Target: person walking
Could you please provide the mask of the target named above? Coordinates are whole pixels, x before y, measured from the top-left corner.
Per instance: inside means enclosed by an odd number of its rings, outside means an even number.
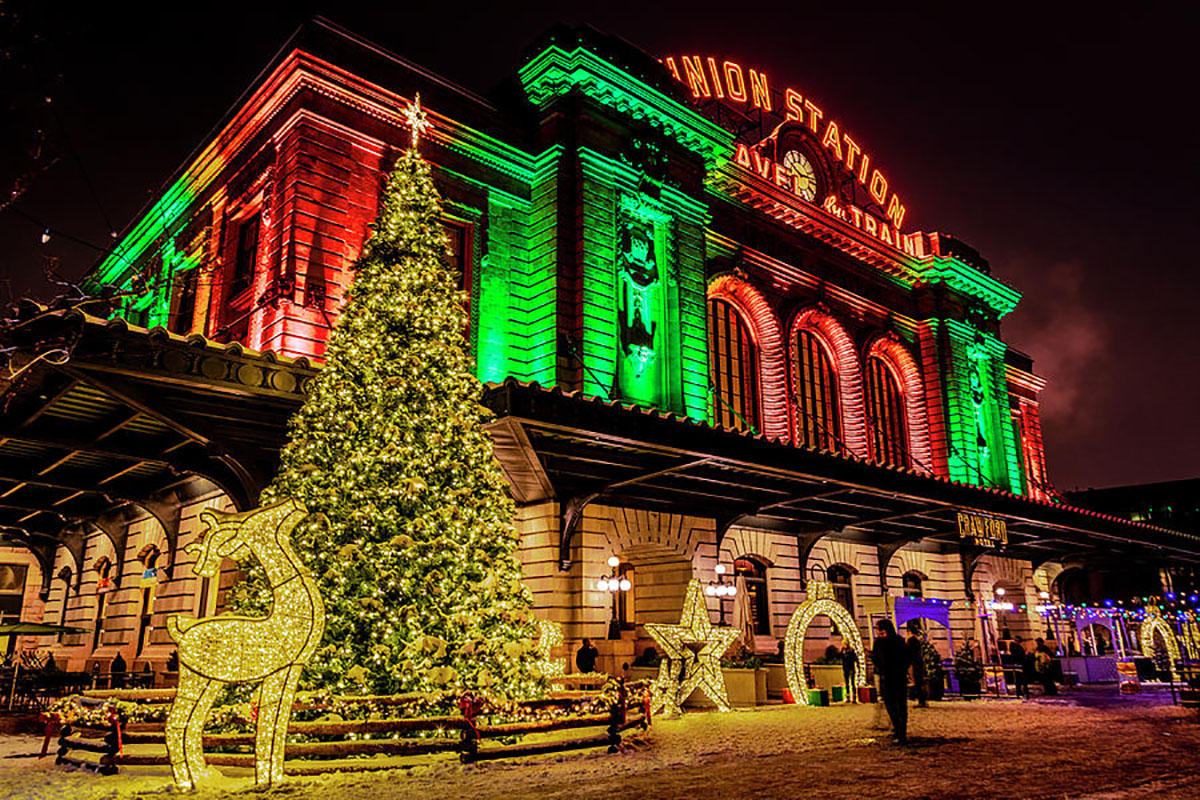
[[[1029,654],[1022,643],[1022,637],[1016,636],[1009,646],[1009,652],[1010,662],[1013,668],[1016,687],[1016,693],[1018,697],[1030,698],[1029,679],[1031,670]]]
[[[1042,642],[1032,656],[1034,670],[1037,680],[1043,685],[1043,696],[1053,696],[1058,694],[1054,672],[1055,662],[1048,648]]]
[[[848,702],[858,703],[857,688],[854,679],[859,660],[857,653],[848,641],[843,640],[843,644],[839,654],[841,661]]]
[[[575,662],[580,673],[591,673],[595,671],[596,662],[598,657],[598,649],[591,643],[590,639],[585,637],[582,642],[581,648],[577,652]]]
[[[898,634],[890,620],[882,619],[876,622],[876,640],[872,650],[872,658],[876,674],[880,680],[880,692],[885,707],[891,720],[896,741],[902,745],[907,745],[907,683],[910,660],[910,651]]]
[[[909,635],[907,643],[916,698],[919,708],[928,708],[925,683],[924,644],[920,623],[917,619],[910,619],[906,625]]]

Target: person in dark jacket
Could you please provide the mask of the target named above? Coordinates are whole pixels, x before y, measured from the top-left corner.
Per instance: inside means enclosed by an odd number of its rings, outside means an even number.
[[[842,647],[839,653],[841,661],[848,702],[858,703],[856,683],[854,681],[855,674],[858,663],[858,655],[849,642],[844,640]]]
[[[920,622],[916,619],[910,619],[907,624],[909,636],[906,643],[908,648],[916,699],[920,708],[928,708],[925,685],[924,652],[924,642],[921,636],[921,629]]]
[[[598,651],[588,638],[584,637],[581,647],[577,652],[575,662],[580,673],[591,673],[595,671],[595,667],[598,656]]]
[[[871,654],[875,670],[880,679],[880,693],[892,723],[895,737],[898,743],[907,745],[907,690],[910,659],[909,650],[898,634],[890,620],[882,619],[876,622],[876,640]]]
[[[1030,698],[1029,686],[1031,674],[1033,670],[1032,657],[1024,647],[1021,636],[1016,636],[1009,646],[1009,652],[1010,662],[1013,667],[1016,686],[1016,693],[1018,697]]]

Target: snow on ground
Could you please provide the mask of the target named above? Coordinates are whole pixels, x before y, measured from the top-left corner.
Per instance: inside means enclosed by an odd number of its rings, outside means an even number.
[[[465,766],[448,761],[407,770],[291,778],[274,792],[256,797],[341,799],[540,798],[791,798],[899,798],[1094,800],[1180,800],[1200,798],[1200,719],[1192,712],[1140,698],[1124,700],[1083,692],[1057,700],[936,703],[910,713],[912,745],[902,749],[890,743],[886,732],[875,728],[876,706],[817,708],[774,706],[728,714],[691,713],[678,720],[657,720],[649,733],[639,735],[621,754],[587,753]],[[0,737],[0,798],[82,799],[160,795],[170,790],[166,769],[125,768],[119,776],[103,777],[54,767],[50,760],[25,757],[41,748],[39,737]],[[196,798],[216,798],[250,789],[249,772],[225,769],[226,775]]]

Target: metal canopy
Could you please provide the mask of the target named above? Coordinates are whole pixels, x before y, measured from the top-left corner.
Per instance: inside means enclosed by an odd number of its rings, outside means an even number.
[[[560,559],[569,568],[572,537],[586,504],[596,501],[716,519],[718,543],[733,523],[796,535],[805,556],[820,537],[833,534],[878,547],[884,578],[889,558],[904,545],[955,549],[963,555],[965,571],[972,572],[981,555],[994,553],[1033,561],[1034,566],[1067,557],[1169,559],[1200,563],[1200,537],[1059,504],[1043,502],[824,452],[808,450],[651,411],[509,380],[486,389],[484,402],[495,414],[496,452],[510,478],[517,501],[524,504],[553,499],[561,503]],[[1007,523],[1009,543],[1003,550],[982,550],[959,540],[956,516],[961,509],[1001,518]]]
[[[43,592],[48,591],[56,547],[63,543],[73,552],[76,576],[83,572],[83,541],[93,526],[108,534],[118,552],[124,550],[124,514],[134,505],[146,510],[160,521],[168,538],[167,570],[173,566],[180,501],[197,475],[226,492],[241,509],[250,507],[275,470],[288,419],[303,401],[306,383],[316,372],[307,362],[215,343],[200,336],[183,337],[158,329],[149,331],[70,309],[57,311],[27,305],[22,322],[8,336],[18,348],[9,359],[0,394],[0,541],[29,547],[43,567]]]

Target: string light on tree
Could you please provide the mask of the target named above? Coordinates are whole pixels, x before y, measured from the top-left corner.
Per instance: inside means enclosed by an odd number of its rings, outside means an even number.
[[[544,619],[537,622],[540,633],[537,642],[538,661],[537,665],[544,678],[554,678],[566,674],[566,659],[553,656],[554,649],[562,646],[565,640],[561,623]]]
[[[281,471],[264,498],[296,497],[326,524],[302,524],[296,531],[296,547],[313,569],[328,610],[326,642],[303,675],[302,685],[336,693],[473,692],[498,702],[540,696],[545,685],[537,666],[532,598],[522,581],[513,500],[483,424],[491,414],[478,402],[482,391],[470,357],[466,305],[451,272],[441,206],[428,163],[412,148],[399,157],[382,197],[373,231],[353,269],[354,280],[327,344],[324,367],[309,385],[306,401],[289,424],[289,440],[281,454]],[[260,573],[236,587],[234,600],[238,609],[262,609],[270,597]],[[428,125],[417,100],[408,111],[415,146]]]

